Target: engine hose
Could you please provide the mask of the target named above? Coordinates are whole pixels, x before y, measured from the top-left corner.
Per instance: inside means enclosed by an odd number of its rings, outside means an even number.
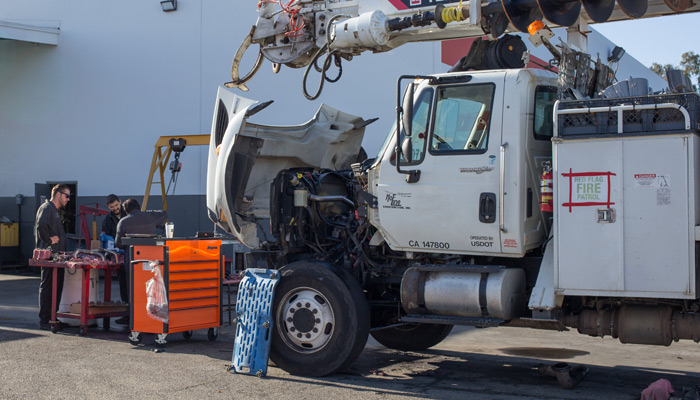
[[[343,229],[348,225],[344,225],[339,223],[333,222],[329,220],[319,212],[318,208],[316,206],[316,210],[318,214],[318,215],[324,223],[330,226]]]
[[[317,221],[315,220],[315,216],[313,212],[310,207],[311,206],[306,205],[304,208],[304,209],[307,213],[308,214],[310,219],[311,219],[311,226],[315,226],[317,225]]]
[[[364,261],[374,268],[381,270],[383,269],[383,266],[376,263],[369,258],[365,253],[357,239],[350,230],[349,224],[346,228],[347,233],[359,251],[359,253]]]
[[[343,202],[347,204],[354,209],[355,203],[354,205],[353,201],[344,196],[336,195],[318,195],[311,193],[313,194],[309,194],[309,199],[316,202],[335,202],[339,201]]]
[[[295,226],[297,232],[299,236],[302,240],[305,245],[318,254],[323,255],[325,256],[326,254],[325,250],[322,247],[318,241],[317,234],[316,237],[316,243],[318,247],[304,237],[303,228],[302,224],[297,224],[296,228]]]
[[[307,240],[304,240],[304,244],[318,254],[324,256],[327,254],[319,248],[317,247],[311,242]]]
[[[306,208],[308,212],[312,219],[313,226],[317,226],[317,222],[315,218],[317,216],[322,220],[320,221],[327,225],[343,229],[346,228],[347,224],[336,223],[329,220],[321,213],[318,207],[318,202],[313,202],[314,209],[312,210],[307,204]]]
[[[303,231],[301,225],[298,226],[298,231],[300,236],[304,241],[305,244],[318,253],[326,256],[327,252],[323,247],[319,241],[318,234],[315,228],[317,224],[314,213],[308,204],[303,210],[305,210],[311,220],[310,230],[314,233],[314,238],[318,247],[314,246],[309,240],[305,239]],[[301,211],[298,215],[301,216]],[[308,225],[307,222],[303,224]]]

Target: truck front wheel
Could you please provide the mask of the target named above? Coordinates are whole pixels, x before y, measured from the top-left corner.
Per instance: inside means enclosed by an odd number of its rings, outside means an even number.
[[[392,349],[406,351],[421,351],[436,345],[446,338],[453,328],[453,325],[431,324],[407,324],[402,326],[378,330],[371,332],[372,337],[381,344]]]
[[[323,376],[341,371],[350,365],[358,356],[366,344],[369,330],[369,313],[367,303],[359,284],[347,274],[342,271],[333,271],[329,267],[316,263],[303,261],[290,264],[280,270],[281,276],[275,295],[273,306],[274,326],[271,341],[270,359],[279,367],[293,375],[312,376]]]

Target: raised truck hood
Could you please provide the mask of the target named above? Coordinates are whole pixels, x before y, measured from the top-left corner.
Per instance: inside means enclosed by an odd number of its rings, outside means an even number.
[[[219,87],[212,126],[207,175],[207,206],[210,219],[225,231],[232,234],[249,248],[260,248],[265,241],[274,241],[269,229],[271,184],[280,170],[297,167],[311,167],[333,169],[348,169],[356,160],[360,152],[365,126],[374,120],[366,121],[359,117],[344,113],[322,104],[312,119],[304,124],[288,126],[274,126],[249,123],[248,118],[268,106],[271,102],[261,103],[238,96],[227,88]]]

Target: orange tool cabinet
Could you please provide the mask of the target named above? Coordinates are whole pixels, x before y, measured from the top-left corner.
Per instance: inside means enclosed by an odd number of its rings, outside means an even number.
[[[150,239],[133,239],[123,241],[130,245],[131,286],[130,291],[130,343],[137,344],[141,342],[141,333],[157,334],[156,344],[165,344],[167,334],[181,332],[187,340],[195,329],[208,329],[209,340],[215,340],[222,320],[221,295],[221,283],[223,279],[223,260],[220,249],[222,240],[200,239],[168,239],[164,238]],[[147,310],[146,282],[153,277],[152,270],[155,262],[160,267],[166,290],[168,302],[168,322],[164,323],[149,316]]]

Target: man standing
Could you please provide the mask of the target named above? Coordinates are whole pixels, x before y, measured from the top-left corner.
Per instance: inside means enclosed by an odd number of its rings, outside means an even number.
[[[51,199],[44,202],[37,211],[34,231],[36,248],[50,248],[52,252],[66,251],[66,237],[58,210],[66,206],[70,199],[71,194],[68,185],[58,184],[51,189]],[[53,273],[52,268],[42,267],[39,291],[39,307],[40,329],[45,330],[51,329],[49,323],[51,316]],[[56,290],[56,307],[58,308],[62,294],[64,278],[64,270],[62,269],[57,273]]]
[[[106,204],[111,212],[105,218],[102,223],[102,232],[109,236],[115,241],[116,236],[117,226],[120,219],[124,217],[126,213],[123,209],[121,201],[115,194],[111,194],[106,197]],[[129,302],[128,295],[127,275],[125,270],[126,266],[122,265],[120,269],[117,272],[119,283],[121,302]]]
[[[163,224],[167,218],[167,212],[163,211],[150,211],[142,212],[137,200],[130,198],[123,203],[126,216],[119,220],[116,231],[115,245],[126,250],[126,246],[122,244],[122,239],[129,234],[155,234],[157,225]],[[114,322],[121,324],[125,324],[129,322],[128,317],[122,317]],[[127,256],[125,262],[127,272],[131,271],[130,259],[127,252]]]

